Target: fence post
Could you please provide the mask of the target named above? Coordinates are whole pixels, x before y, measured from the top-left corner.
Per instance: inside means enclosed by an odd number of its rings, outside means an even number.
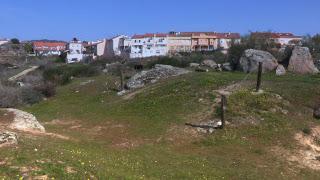
[[[122,66],[121,65],[119,69],[120,71],[120,80],[121,86],[120,89],[121,87],[120,91],[123,91],[124,89],[124,78]]]
[[[256,92],[260,92],[259,91],[261,87],[261,83],[262,71],[262,67],[263,63],[261,62],[259,62],[258,74],[257,81]]]
[[[223,129],[225,125],[225,114],[227,99],[225,95],[221,95],[221,119],[222,125],[221,123],[220,129]]]

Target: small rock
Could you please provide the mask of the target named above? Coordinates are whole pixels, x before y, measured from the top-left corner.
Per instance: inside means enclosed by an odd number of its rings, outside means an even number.
[[[206,66],[214,69],[218,67],[217,63],[215,61],[211,60],[204,60],[202,63],[203,66]]]
[[[314,109],[314,114],[313,112],[314,118],[319,119],[320,119],[320,107],[318,107]]]
[[[222,65],[222,70],[225,71],[232,71],[232,68],[230,63],[225,63],[223,64]]]
[[[200,66],[200,64],[196,63],[190,63],[189,67],[190,66],[192,68],[196,68]]]
[[[276,75],[278,76],[282,76],[286,74],[286,70],[283,65],[281,65],[279,64],[276,70]]]
[[[127,93],[127,91],[125,90],[121,91],[116,94],[119,96],[121,96]]]
[[[18,139],[16,133],[11,132],[7,131],[5,132],[0,132],[0,146],[11,145],[19,144],[18,143]]]

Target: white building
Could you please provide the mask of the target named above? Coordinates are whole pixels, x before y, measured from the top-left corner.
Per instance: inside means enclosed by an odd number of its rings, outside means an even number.
[[[131,47],[130,58],[143,58],[157,56],[164,56],[168,55],[168,35],[166,34],[146,34],[142,35],[136,35],[132,37],[131,43]]]
[[[67,47],[67,63],[74,63],[82,61],[84,58],[83,50],[84,52],[84,47],[82,42],[77,40],[74,40],[70,42]]]
[[[107,55],[106,54],[106,49],[107,51],[106,47],[107,43],[107,39],[103,39],[100,43],[97,44],[97,56],[99,57]]]
[[[111,57],[115,56],[119,56],[124,55],[122,54],[125,49],[125,40],[129,39],[128,36],[123,35],[119,35],[119,36],[114,37],[106,41],[106,56]]]
[[[7,43],[11,40],[5,39],[0,39],[0,45],[2,45]]]

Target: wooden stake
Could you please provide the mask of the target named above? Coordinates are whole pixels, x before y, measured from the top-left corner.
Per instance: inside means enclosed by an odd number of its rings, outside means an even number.
[[[221,120],[222,124],[221,124],[220,128],[223,129],[225,125],[225,116],[226,106],[227,100],[225,95],[221,95]]]
[[[261,62],[259,62],[258,74],[257,81],[256,92],[260,92],[259,91],[261,87],[261,83],[262,71],[262,67],[263,63]]]
[[[122,67],[120,67],[119,71],[120,69],[120,76],[121,86],[120,89],[121,87],[120,91],[123,91],[124,89],[124,77]]]

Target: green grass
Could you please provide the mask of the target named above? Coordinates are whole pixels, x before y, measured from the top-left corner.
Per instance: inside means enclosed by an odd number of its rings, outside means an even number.
[[[46,137],[31,138],[27,136],[21,136],[18,148],[11,148],[1,149],[0,159],[8,158],[12,165],[8,166],[0,166],[0,175],[17,179],[23,175],[18,169],[9,166],[25,167],[31,167],[35,166],[39,169],[31,172],[31,176],[44,175],[58,179],[195,179],[319,179],[319,173],[305,168],[300,168],[287,162],[282,158],[275,155],[270,149],[276,145],[288,149],[297,148],[292,136],[303,129],[320,123],[305,114],[305,108],[314,105],[319,99],[320,80],[319,76],[296,76],[290,74],[281,78],[270,74],[263,75],[263,88],[267,93],[259,95],[254,95],[249,91],[254,88],[255,75],[251,75],[247,78],[252,84],[237,92],[228,98],[228,110],[226,116],[227,120],[232,123],[223,130],[219,130],[202,138],[182,137],[191,139],[186,142],[179,142],[179,138],[171,140],[167,130],[175,126],[184,127],[184,122],[191,121],[200,113],[207,111],[217,95],[212,91],[223,86],[242,80],[246,75],[241,73],[194,73],[160,82],[150,86],[130,99],[125,100],[121,97],[116,96],[115,86],[110,87],[118,77],[100,75],[96,77],[75,79],[72,83],[58,88],[56,96],[40,103],[23,109],[36,115],[40,122],[49,122],[56,119],[68,122],[78,122],[84,129],[73,129],[68,125],[46,125],[47,131],[71,137],[72,141]],[[124,142],[136,143],[132,148],[122,148],[114,145]],[[289,110],[287,115],[277,112],[271,112],[270,109],[278,107]],[[280,94],[286,100],[291,101],[289,105],[282,101],[275,98],[274,93]],[[95,79],[93,83],[81,87],[80,83],[90,79]],[[65,172],[67,167],[71,167],[78,172],[74,174]],[[247,121],[249,117],[256,121],[253,125]],[[97,131],[98,127],[106,127],[101,131]],[[212,118],[216,112],[212,110]],[[206,102],[199,102],[203,98]],[[116,128],[121,124],[123,128]],[[303,116],[297,116],[301,112]],[[177,136],[185,136],[184,133]]]

